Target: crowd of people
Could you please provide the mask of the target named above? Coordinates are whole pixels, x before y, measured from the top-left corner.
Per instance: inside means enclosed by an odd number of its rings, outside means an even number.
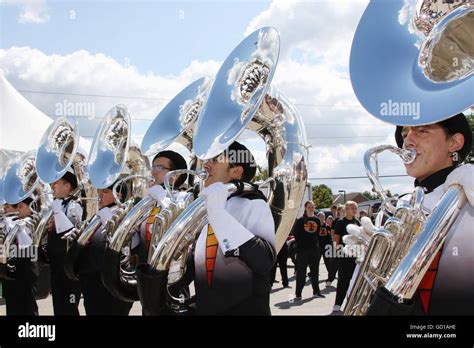
[[[274,267],[272,277],[272,285],[276,282],[275,278],[277,267],[279,267],[283,288],[289,288],[288,268],[287,261],[289,257],[289,248],[294,248],[295,254],[293,258],[296,278],[294,300],[298,301],[302,300],[302,291],[309,276],[314,298],[326,298],[321,292],[319,279],[321,259],[323,259],[328,275],[324,281],[325,287],[331,290],[334,289],[333,284],[337,277],[336,290],[336,298],[332,313],[340,313],[343,302],[347,294],[356,265],[355,257],[349,257],[342,250],[344,244],[342,237],[347,235],[347,225],[352,224],[360,225],[359,219],[368,214],[362,210],[358,212],[358,204],[353,201],[348,201],[344,204],[332,205],[330,213],[326,214],[322,211],[317,212],[313,201],[307,201],[304,205],[305,210],[302,217],[297,219],[287,242],[280,251],[277,258],[277,263]]]

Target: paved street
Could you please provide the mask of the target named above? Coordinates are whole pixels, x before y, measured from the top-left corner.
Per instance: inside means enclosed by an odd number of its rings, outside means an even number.
[[[290,283],[290,288],[282,288],[279,269],[277,269],[277,281],[279,282],[274,284],[270,298],[271,302],[271,310],[273,315],[329,315],[334,304],[337,279],[333,283],[331,287],[326,288],[324,282],[327,277],[327,270],[321,258],[320,271],[320,284],[321,292],[327,298],[312,298],[312,289],[309,281],[307,282],[302,294],[302,299],[299,301],[294,301],[294,293],[296,280],[294,274],[294,268],[290,259],[289,262],[288,272]],[[52,300],[49,296],[48,298],[38,301],[40,315],[53,315]],[[131,311],[131,315],[141,315],[141,306],[139,302],[136,302]],[[0,315],[5,316],[5,304],[0,305]],[[85,315],[85,311],[81,300],[80,307],[80,311],[81,315]]]

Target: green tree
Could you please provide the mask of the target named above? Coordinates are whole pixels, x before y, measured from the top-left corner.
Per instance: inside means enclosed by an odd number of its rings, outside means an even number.
[[[361,194],[369,200],[376,200],[381,198],[380,194],[377,192],[373,192],[365,191]],[[387,197],[393,197],[393,195],[390,190],[387,190],[386,193]]]
[[[363,196],[367,198],[367,200],[375,200],[380,198],[380,195],[377,193],[373,193],[368,191],[364,191],[362,194]]]
[[[333,196],[332,191],[329,187],[323,184],[316,186],[313,187],[312,192],[312,198],[316,208],[318,209],[327,208],[331,206],[333,200],[332,197]]]
[[[253,179],[252,182],[258,182],[266,180],[269,176],[268,171],[268,169],[263,169],[261,166],[257,165],[257,170],[256,174]]]

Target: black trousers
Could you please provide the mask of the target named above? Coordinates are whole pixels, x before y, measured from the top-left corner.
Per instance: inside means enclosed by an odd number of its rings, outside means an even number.
[[[65,258],[65,253],[53,253],[49,252],[51,276],[51,286],[54,315],[67,315],[74,316],[79,315],[78,307],[81,295],[80,282],[69,279],[64,270]]]
[[[277,266],[280,268],[280,272],[283,286],[287,286],[289,284],[287,270],[288,251],[288,247],[285,242],[282,248],[278,254],[277,257],[276,263],[272,270],[272,284],[275,279]]]
[[[322,256],[327,270],[328,272],[328,278],[327,280],[331,282],[335,280],[336,275],[338,267],[337,264],[337,259],[331,257],[326,253],[332,253],[332,243],[327,243],[323,244],[319,244],[323,246],[322,247],[320,252],[320,256],[318,260],[318,265]]]
[[[349,258],[339,258],[338,261],[339,266],[338,270],[339,274],[337,285],[336,296],[335,304],[341,306],[343,303],[347,293],[350,283],[353,274],[356,266],[355,258]]]
[[[313,292],[319,292],[319,266],[318,261],[320,258],[319,252],[319,248],[312,249],[297,250],[296,263],[296,286],[295,295],[300,298],[304,287],[306,278],[306,272],[309,265],[310,275]]]
[[[127,316],[133,306],[133,302],[126,302],[118,299],[111,295],[103,285],[100,272],[93,272],[95,273],[80,274],[79,278],[84,299],[84,304],[86,315],[122,315]]]
[[[37,275],[34,270],[34,264],[28,259],[22,259],[18,258],[11,261],[11,264],[15,266],[15,271],[10,275],[16,279],[12,280],[3,279],[3,295],[5,299],[6,309],[6,316],[19,315],[31,316],[38,315],[38,309],[34,293],[34,288],[36,283]]]

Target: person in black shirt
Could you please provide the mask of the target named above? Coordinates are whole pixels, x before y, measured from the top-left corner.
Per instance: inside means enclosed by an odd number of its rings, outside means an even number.
[[[305,283],[307,266],[309,266],[310,270],[310,275],[313,291],[313,296],[323,298],[324,296],[320,293],[319,284],[319,269],[318,260],[320,259],[318,241],[318,236],[320,228],[320,221],[314,214],[314,205],[312,201],[307,201],[305,204],[305,214],[295,222],[293,233],[297,244],[296,271],[296,282],[295,299],[300,300]]]
[[[342,304],[346,296],[354,270],[356,266],[355,257],[349,257],[338,251],[338,266],[339,276],[338,280],[335,304],[333,310],[335,312],[340,312]],[[336,244],[336,247],[339,251],[344,245],[343,241],[343,236],[348,234],[346,225],[353,224],[360,226],[360,222],[355,217],[357,210],[357,203],[353,201],[347,201],[345,205],[345,217],[337,221],[333,237]]]
[[[325,221],[325,214],[322,212],[318,213],[318,217],[321,223],[320,229],[318,235],[318,242],[320,251],[320,255],[318,259],[318,266],[322,255],[326,268],[328,272],[328,278],[326,281],[326,286],[330,286],[335,279],[336,269],[334,266],[334,261],[332,257],[332,247],[333,243],[331,231],[332,231],[333,217],[330,215]]]

